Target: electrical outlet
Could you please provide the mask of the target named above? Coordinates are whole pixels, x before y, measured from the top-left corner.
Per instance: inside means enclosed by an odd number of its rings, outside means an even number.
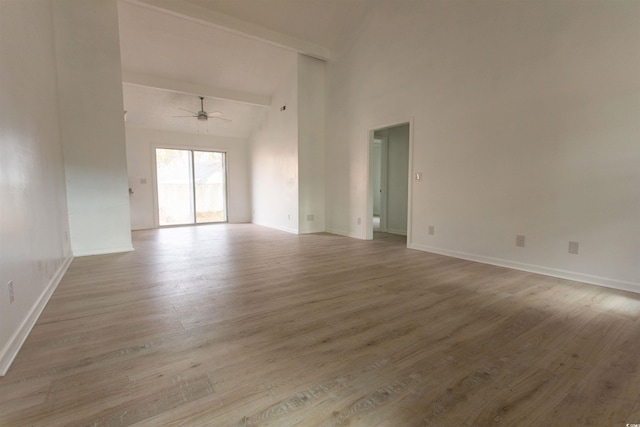
[[[571,241],[569,243],[568,249],[568,253],[573,254],[579,254],[579,242]]]
[[[314,215],[312,214],[308,214],[306,217],[307,221],[313,221],[314,219]]]
[[[357,224],[360,225],[361,225],[361,219],[359,216],[357,219]]]
[[[430,235],[434,235],[435,233],[435,227],[432,225],[431,224],[428,228],[428,234]]]
[[[525,247],[525,236],[523,235],[517,235],[516,238],[516,246],[519,247]]]
[[[10,303],[13,303],[15,299],[14,292],[13,282],[9,280],[8,285],[9,299]]]
[[[289,214],[287,216],[289,221],[291,219],[291,215]]]

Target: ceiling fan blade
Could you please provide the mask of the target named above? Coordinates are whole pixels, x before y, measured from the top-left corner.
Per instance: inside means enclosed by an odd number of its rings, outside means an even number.
[[[210,117],[208,118],[220,120],[228,122],[232,122],[232,120],[230,119],[225,118],[221,117],[213,116],[214,117]]]
[[[180,118],[193,117],[197,117],[199,116],[189,115],[187,116],[171,116],[175,118],[177,118],[175,117]]]
[[[208,117],[212,118],[214,117],[218,117],[223,115],[223,113],[219,111],[215,111],[213,112],[208,114]]]
[[[190,110],[189,110],[182,108],[177,108],[180,110],[188,112],[194,115],[197,115],[197,113]]]

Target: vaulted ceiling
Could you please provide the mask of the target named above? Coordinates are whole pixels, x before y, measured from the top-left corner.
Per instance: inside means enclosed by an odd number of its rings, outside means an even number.
[[[186,0],[190,3],[240,19],[327,48],[334,51],[365,15],[374,0],[222,0]]]
[[[296,63],[297,52],[328,59],[341,42],[358,24],[366,12],[367,0],[120,0],[118,4],[123,81],[124,105],[129,126],[247,138],[258,125],[272,95],[283,79],[290,77]],[[204,96],[206,112],[219,111],[232,122],[211,119],[205,122],[193,118],[175,117],[186,114],[184,110],[198,111],[200,106],[199,96]]]

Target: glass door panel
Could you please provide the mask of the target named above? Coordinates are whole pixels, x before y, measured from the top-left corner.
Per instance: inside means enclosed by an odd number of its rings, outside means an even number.
[[[157,182],[159,219],[159,226],[190,224],[194,224],[194,208],[193,175],[192,166],[191,151],[187,150],[163,149],[157,147],[156,152]]]
[[[193,151],[194,176],[195,188],[195,201],[196,223],[224,222],[227,221],[226,193],[226,183],[225,154],[218,152]]]

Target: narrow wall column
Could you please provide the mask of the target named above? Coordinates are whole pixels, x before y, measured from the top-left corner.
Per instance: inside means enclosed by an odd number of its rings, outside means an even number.
[[[117,7],[117,0],[86,1],[54,0],[55,38],[60,106],[60,120],[63,140],[69,220],[72,250],[75,256],[127,251],[132,250],[131,241],[122,86]]]

